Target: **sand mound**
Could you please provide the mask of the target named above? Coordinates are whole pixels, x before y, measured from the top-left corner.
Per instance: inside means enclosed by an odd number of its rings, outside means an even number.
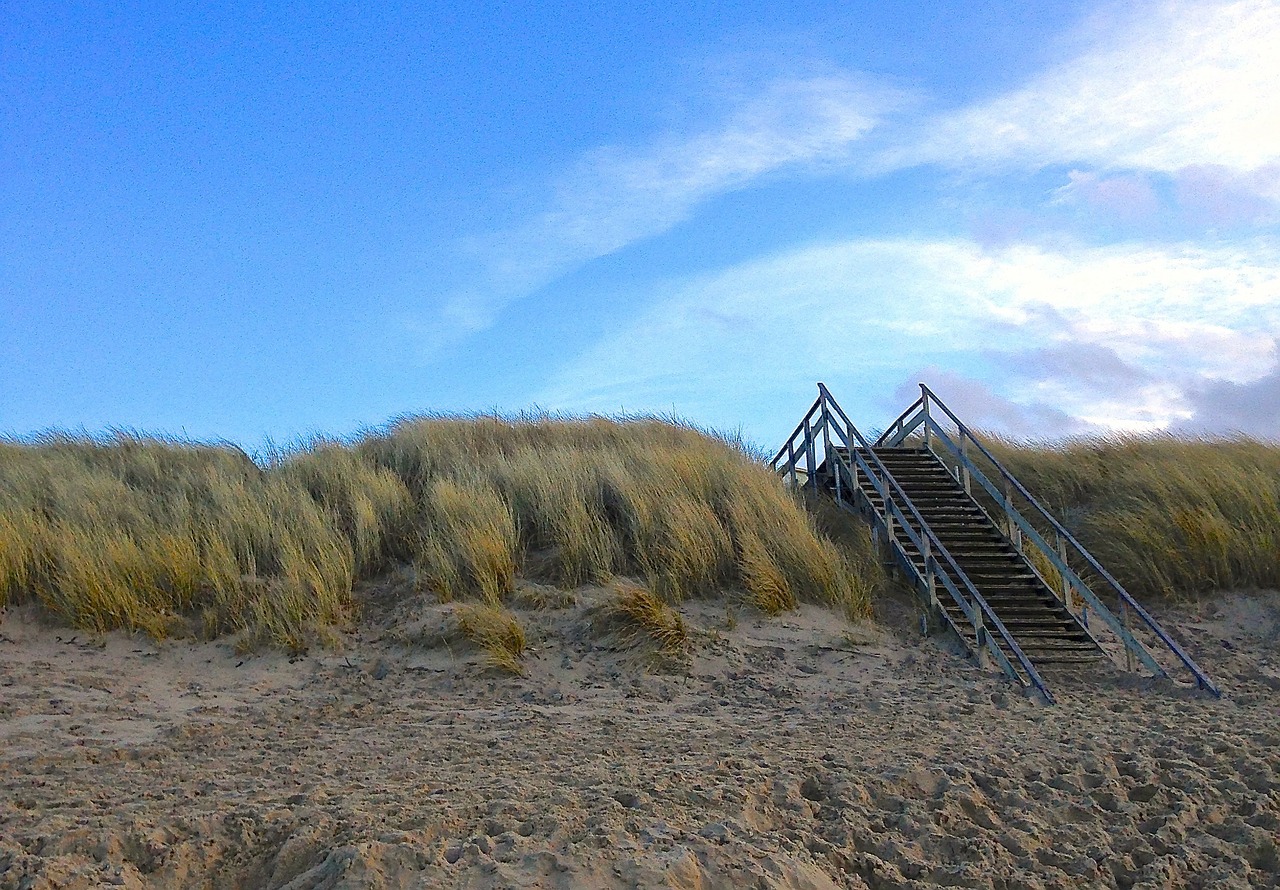
[[[688,655],[658,658],[643,642],[600,620],[609,592],[589,587],[567,597],[528,585],[519,615],[530,637],[523,678],[487,670],[483,654],[451,632],[451,607],[412,602],[392,591],[370,596],[367,622],[342,653],[243,658],[221,644],[154,644],[119,634],[94,640],[11,612],[0,632],[0,888],[174,887],[378,888],[438,887],[879,887],[1274,886],[1280,873],[1280,663],[1276,659],[1280,593],[1235,594],[1165,613],[1228,693],[1220,702],[1168,684],[1053,677],[1060,705],[1049,709],[949,653],[944,642],[911,638],[909,607],[881,615],[891,628],[849,625],[816,608],[769,619],[707,603],[687,603]]]

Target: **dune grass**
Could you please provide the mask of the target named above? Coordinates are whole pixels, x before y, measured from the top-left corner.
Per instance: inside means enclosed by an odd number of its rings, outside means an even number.
[[[650,589],[623,581],[615,581],[612,585],[617,600],[611,609],[613,615],[631,634],[645,638],[653,645],[657,652],[669,658],[678,658],[685,653],[689,645],[689,634],[684,621],[678,612]]]
[[[465,600],[497,610],[513,600],[518,575],[566,589],[628,576],[642,582],[645,595],[628,598],[636,621],[661,626],[662,609],[687,597],[730,596],[772,614],[812,601],[861,617],[886,579],[865,529],[822,498],[795,495],[743,448],[686,425],[665,420],[483,416],[408,419],[349,442],[315,441],[258,465],[235,447],[194,444],[121,433],[100,439],[59,435],[0,443],[0,606],[33,601],[68,624],[93,630],[138,629],[156,636],[235,634],[243,644],[303,649],[356,619],[352,585],[410,565],[420,590],[440,600]],[[1280,587],[1280,446],[1245,439],[1207,440],[1158,436],[1082,440],[1038,447],[987,439],[1005,462],[1135,595],[1190,593],[1225,588]]]
[[[420,589],[442,600],[466,599],[497,608],[511,595],[517,574],[567,587],[637,576],[664,602],[730,593],[770,613],[812,601],[865,615],[879,565],[861,565],[858,548],[838,547],[775,476],[742,449],[687,425],[662,420],[481,416],[408,419],[350,442],[317,441],[258,465],[234,447],[189,444],[122,433],[98,440],[64,435],[0,444],[0,604],[33,601],[70,624],[99,631],[127,627],[160,636],[235,633],[244,641],[301,649],[331,628],[353,621],[353,583],[411,564]]]
[[[1133,594],[1151,596],[1191,594],[1223,589],[1280,588],[1280,446],[1246,438],[1214,439],[1157,435],[1074,440],[1055,445],[1020,445],[985,437],[999,458]]]
[[[142,629],[158,637],[195,631],[213,635],[230,631],[261,636],[290,648],[300,647],[318,628],[342,623],[348,617],[354,564],[352,548],[327,510],[301,487],[278,475],[266,474],[235,449],[191,445],[121,434],[102,442],[59,436],[28,444],[0,444],[0,604],[33,599],[70,624],[99,631],[119,627]]]
[[[526,646],[526,635],[518,619],[506,608],[488,603],[464,605],[458,613],[458,625],[461,635],[483,650],[490,664],[500,670],[521,676],[524,672],[522,661]]]

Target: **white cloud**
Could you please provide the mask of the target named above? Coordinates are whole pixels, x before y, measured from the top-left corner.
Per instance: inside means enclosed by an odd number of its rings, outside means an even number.
[[[1007,166],[1037,168],[1057,164],[1152,170],[1172,174],[1206,164],[1239,175],[1254,190],[1280,201],[1280,104],[1274,95],[1280,76],[1280,4],[1266,0],[1247,0],[1231,3],[1166,2],[1129,8],[1120,20],[1099,18],[1088,26],[1090,48],[1077,57],[1039,75],[1021,88],[925,122],[886,158],[890,167],[935,162],[965,167]]]
[[[1002,95],[894,129],[882,126],[876,140],[897,146],[871,161],[868,134],[903,98],[841,75],[775,81],[697,133],[660,137],[643,146],[599,148],[558,179],[544,210],[514,228],[475,241],[477,274],[473,286],[446,299],[444,315],[455,334],[484,329],[503,306],[583,264],[680,224],[709,198],[785,172],[836,165],[866,173],[936,163],[998,177],[1002,172],[1066,165],[1071,181],[1056,194],[1060,202],[1082,202],[1103,215],[1129,222],[1157,219],[1166,211],[1163,182],[1183,209],[1214,224],[1275,221],[1280,194],[1280,104],[1273,96],[1280,74],[1280,0],[1204,3],[1179,1],[1115,7],[1113,17],[1092,19],[1078,34],[1079,53]],[[1080,336],[1146,353],[1145,362],[1160,363],[1186,337],[1219,343],[1219,366],[1196,371],[1226,381],[1259,367],[1262,341],[1229,325],[1212,328],[1213,310],[1191,322],[1161,320],[1170,300],[1209,305],[1259,291],[1250,285],[1249,251],[1142,248],[984,251],[954,241],[913,245],[888,241],[862,244],[862,259],[799,250],[805,276],[827,265],[852,266],[851,275],[901,261],[952,292],[951,266],[965,268],[965,305],[984,307],[991,318],[1014,317],[1022,304],[996,305],[985,293],[1044,293],[1046,304],[1076,309]],[[1127,320],[1112,312],[1105,331],[1092,329],[1090,307],[1074,305],[1087,294],[1108,294],[1144,307]],[[1148,398],[1157,419],[1176,414],[1177,396]],[[900,338],[924,321],[899,316],[893,323]],[[1129,424],[1119,406],[1106,405],[1100,413]],[[732,287],[722,276],[709,276],[698,287]],[[778,259],[749,267],[767,278]],[[892,286],[931,300],[897,276]],[[855,322],[824,306],[834,325]],[[734,301],[726,297],[723,319],[733,318]],[[858,298],[874,304],[878,297],[861,291]]]
[[[1205,377],[1241,382],[1262,375],[1272,362],[1271,336],[1280,320],[1280,257],[1257,244],[1250,249],[1228,248],[1117,246],[1056,251],[1018,244],[999,251],[968,255],[964,276],[990,295],[992,316],[1033,326],[1046,336],[1053,328],[1036,317],[1039,309],[1050,308],[1061,318],[1061,337],[1110,347],[1125,360],[1142,367],[1171,370],[1182,368]]]
[[[757,403],[787,397],[821,379],[882,398],[913,370],[932,365],[982,377],[999,396],[1015,403],[1062,411],[1089,424],[1116,429],[1155,429],[1187,418],[1194,408],[1186,393],[1211,381],[1246,384],[1266,376],[1276,365],[1275,339],[1280,332],[1280,253],[1258,244],[1249,249],[1131,246],[1050,249],[1029,245],[990,249],[965,241],[876,240],[811,247],[668,286],[653,308],[564,368],[538,398],[539,404],[597,411],[677,405],[693,413],[709,410],[721,393],[745,393]],[[1098,369],[1076,374],[1061,356],[1074,350],[1112,357],[1127,378],[1124,386],[1101,386]],[[998,356],[1023,355],[1013,373],[992,373]],[[1036,351],[1050,346],[1057,356],[1051,363],[1037,360]]]
[[[534,290],[576,266],[662,232],[684,221],[698,204],[715,195],[732,191],[777,170],[837,162],[848,157],[849,148],[875,126],[878,115],[896,100],[889,92],[869,88],[845,76],[773,81],[757,95],[745,99],[720,122],[692,135],[668,135],[642,147],[607,147],[590,153],[556,183],[548,208],[516,228],[474,240],[473,250],[479,254],[483,272],[478,284],[448,300],[445,313],[462,330],[476,330],[486,326],[501,306]]]

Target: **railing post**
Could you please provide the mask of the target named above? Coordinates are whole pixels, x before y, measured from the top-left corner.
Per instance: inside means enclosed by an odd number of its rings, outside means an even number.
[[[805,455],[807,462],[808,476],[807,483],[815,492],[818,490],[817,479],[816,451],[813,436],[812,426],[807,416],[803,424],[804,434]]]
[[[970,601],[973,614],[973,625],[975,633],[975,651],[979,665],[984,668],[989,667],[989,654],[987,648],[987,635],[984,617],[982,610],[976,599]]]
[[[923,553],[929,612],[929,621],[934,624],[938,624],[938,619],[941,608],[938,600],[934,567],[934,561],[932,557],[930,540],[926,534],[923,539]]]
[[[929,392],[922,383],[921,386],[922,409],[924,418],[923,426],[924,434],[924,445],[926,450],[930,450],[931,446],[929,398]]]
[[[788,477],[793,486],[797,486],[798,480],[796,472],[796,468],[794,444],[794,438],[787,443]]]
[[[1126,632],[1132,634],[1130,623],[1130,610],[1128,604],[1122,599],[1120,600],[1121,620],[1122,624]],[[1126,670],[1132,673],[1136,671],[1135,654],[1126,640],[1125,645]]]
[[[960,447],[962,459],[961,463],[962,473],[961,472],[963,486],[966,494],[972,495],[971,486],[971,475],[968,463],[967,429],[961,428],[960,433]]]
[[[834,475],[835,495],[837,503],[841,503],[843,499],[844,483],[842,468],[845,464],[844,460],[831,461],[832,451],[830,428],[835,422],[827,402],[825,389],[821,393],[824,430],[824,440],[826,452],[826,460]],[[852,463],[856,474],[856,463],[849,454],[849,463]],[[844,440],[848,442],[848,435],[846,431]]]
[[[1074,611],[1074,588],[1070,581],[1069,576],[1065,573],[1060,573],[1062,578],[1063,598],[1068,611]],[[1066,547],[1065,541],[1060,534],[1055,533],[1056,539],[1056,547],[1058,555],[1063,564],[1068,566]]]
[[[896,542],[895,520],[892,510],[892,505],[889,495],[889,486],[881,479],[875,479],[875,485],[881,496],[886,528],[886,538],[891,554],[893,553],[893,546]]]
[[[895,580],[899,578],[899,567],[897,559],[895,521],[887,498],[884,502],[885,516],[886,540],[891,575]]]
[[[824,458],[829,470],[835,473],[837,480],[837,497],[838,495],[838,480],[839,474],[835,470],[835,466],[831,459],[830,415],[829,416],[825,393],[820,396],[821,407],[820,414],[823,438]]]
[[[1016,522],[1014,518],[1014,509],[1011,494],[1011,487],[1006,480],[1004,488],[1004,497],[1006,513],[1011,540],[1018,552],[1021,553],[1023,549],[1022,534],[1021,529]]]

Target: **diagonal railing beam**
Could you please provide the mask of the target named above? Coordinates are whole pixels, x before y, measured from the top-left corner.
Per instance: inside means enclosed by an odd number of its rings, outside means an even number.
[[[1158,676],[1167,676],[1167,672],[1155,660],[1147,649],[1102,602],[1092,590],[1054,549],[1050,547],[1039,532],[1009,500],[1007,495],[998,489],[967,455],[963,455],[945,430],[935,426],[932,433],[972,475],[996,502],[1004,509],[1023,535],[1027,536],[1080,596],[1093,607],[1095,611],[1122,642],[1146,667]]]
[[[881,482],[876,487],[887,507],[885,512],[892,516],[917,551],[927,555],[925,562],[926,573],[939,580],[972,625],[979,626],[979,610],[987,607],[985,600],[972,604],[966,600],[960,590],[932,553],[929,539],[920,537],[897,504],[884,494],[886,489]],[[1022,681],[1006,655],[998,646],[993,644],[989,634],[979,634],[976,643],[980,649],[988,649],[1002,671],[1015,680]],[[928,587],[927,578],[921,577],[901,542],[891,536],[889,542],[900,562],[916,576],[922,587]],[[852,469],[838,452],[835,456],[839,473],[849,478],[851,490],[858,490],[852,477]],[[863,492],[864,506],[875,515],[882,528],[888,523],[876,513],[874,506]],[[960,629],[943,609],[940,615],[960,637]],[[1055,701],[1045,687],[1033,679],[1033,683],[1051,704]],[[859,461],[865,474],[874,484],[878,482],[865,461]],[[931,598],[929,605],[937,608],[937,603]],[[1004,632],[1002,624],[999,629]]]

